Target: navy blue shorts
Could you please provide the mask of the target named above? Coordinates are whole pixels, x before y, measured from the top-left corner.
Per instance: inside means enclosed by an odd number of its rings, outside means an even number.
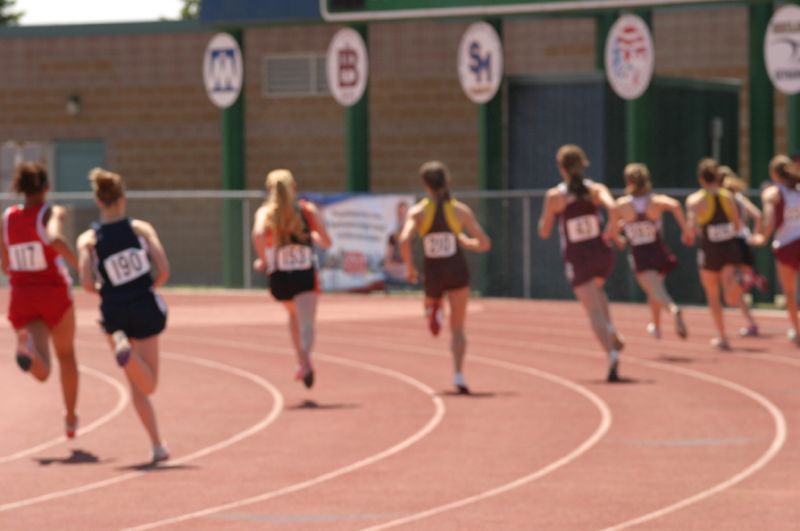
[[[143,339],[160,333],[166,328],[167,310],[166,305],[159,295],[149,292],[134,300],[124,302],[102,303],[100,307],[102,318],[101,324],[108,335],[120,329],[130,338],[137,339]]]

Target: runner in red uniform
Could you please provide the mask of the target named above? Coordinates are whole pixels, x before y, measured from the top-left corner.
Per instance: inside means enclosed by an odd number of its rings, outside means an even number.
[[[63,397],[66,409],[65,420],[66,435],[70,438],[75,436],[78,421],[76,410],[78,387],[78,373],[74,350],[75,317],[70,288],[72,282],[64,262],[77,269],[77,259],[63,235],[66,212],[62,207],[50,205],[44,200],[50,188],[46,171],[40,164],[24,163],[18,167],[13,180],[13,190],[25,196],[24,204],[12,206],[5,210],[2,221],[2,240],[0,256],[4,272],[9,276],[11,291],[8,318],[17,334],[16,360],[21,369],[32,374],[37,380],[45,381],[50,373],[49,338],[58,357]]]
[[[315,204],[296,199],[296,184],[290,170],[278,169],[267,174],[266,185],[269,195],[268,201],[256,211],[252,235],[252,242],[256,252],[254,267],[257,271],[266,271],[270,279],[270,290],[274,297],[284,305],[289,316],[289,327],[299,366],[295,378],[302,381],[307,388],[313,387],[314,373],[311,360],[319,288],[313,250],[313,243],[325,249],[332,244]]]
[[[605,185],[588,180],[583,174],[589,163],[584,151],[576,145],[564,145],[557,151],[556,159],[563,183],[547,191],[538,229],[541,238],[548,239],[557,218],[560,232],[562,252],[565,263],[565,272],[576,296],[586,310],[593,330],[609,358],[608,382],[620,381],[618,373],[619,353],[624,345],[611,319],[608,298],[602,286],[613,269],[613,251],[604,238],[600,213],[601,207],[609,213],[611,227],[617,224],[615,202]]]
[[[800,268],[800,166],[783,154],[773,158],[770,164],[770,176],[773,184],[762,192],[762,202],[764,210],[764,237],[767,238],[775,232],[772,243],[772,248],[776,258],[776,267],[786,301],[787,311],[791,327],[787,333],[790,340],[800,347],[800,326],[798,322],[797,279]]]
[[[440,161],[431,161],[421,165],[420,175],[428,197],[415,204],[409,211],[399,238],[403,258],[407,268],[407,277],[412,284],[418,281],[418,273],[412,259],[410,241],[416,231],[422,240],[424,253],[424,266],[425,312],[432,335],[438,335],[443,317],[442,300],[446,294],[450,308],[451,348],[454,371],[454,386],[459,394],[471,393],[463,375],[463,366],[466,349],[465,322],[469,293],[469,272],[463,251],[486,252],[491,248],[491,242],[468,206],[450,197],[450,177],[448,168]]]
[[[718,176],[718,164],[714,159],[707,158],[700,161],[698,168],[698,179],[702,188],[688,197],[686,201],[686,207],[689,223],[692,230],[696,227],[700,237],[700,248],[698,252],[698,264],[701,280],[718,335],[711,340],[712,347],[722,350],[729,350],[730,346],[725,333],[720,287],[726,303],[731,306],[738,306],[742,291],[736,277],[737,267],[743,263],[742,249],[735,239],[741,227],[738,210],[732,194],[721,188]]]
[[[623,228],[630,251],[630,262],[638,283],[646,294],[651,310],[652,320],[647,326],[648,333],[658,339],[661,333],[660,323],[661,309],[668,310],[673,317],[677,335],[682,338],[687,338],[687,331],[680,309],[666,290],[664,279],[667,273],[677,267],[677,260],[663,241],[661,233],[661,220],[663,212],[670,212],[682,230],[682,241],[687,245],[693,245],[693,233],[689,230],[680,202],[668,196],[652,192],[650,172],[645,164],[627,164],[624,170],[624,176],[627,194],[616,201],[617,211],[620,222],[614,229]],[[616,238],[617,234],[610,234]]]

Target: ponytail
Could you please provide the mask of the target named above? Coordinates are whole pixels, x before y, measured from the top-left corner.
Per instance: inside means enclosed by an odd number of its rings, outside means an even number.
[[[42,164],[33,162],[22,162],[16,169],[12,182],[12,188],[14,192],[22,194],[26,196],[33,196],[43,192],[49,185],[48,177],[46,169]]]
[[[556,156],[556,161],[559,167],[564,170],[568,177],[567,183],[568,191],[577,197],[582,198],[588,196],[590,192],[584,182],[584,172],[590,163],[583,150],[578,145],[567,144],[558,149]]]
[[[120,175],[98,167],[91,170],[89,174],[89,179],[96,198],[99,202],[108,207],[116,203],[124,194],[124,182]]]
[[[775,174],[781,181],[784,185],[790,188],[795,189],[800,186],[800,169],[797,164],[793,162],[790,158],[785,155],[777,155],[771,160],[769,168],[771,174]]]
[[[430,161],[423,164],[419,170],[422,181],[431,191],[437,201],[441,202],[451,200],[451,195],[449,186],[450,180],[450,174],[446,165],[439,161]]]
[[[625,189],[625,193],[635,196],[643,196],[651,192],[652,188],[651,176],[649,170],[645,164],[639,163],[632,163],[625,166],[623,174],[626,185]]]
[[[295,208],[295,182],[290,170],[278,169],[270,172],[266,179],[266,187],[269,192],[269,197],[267,203],[267,213],[268,225],[272,232],[275,244],[281,246],[290,243],[292,235],[300,241],[304,242],[308,241],[308,235],[304,233],[304,226],[301,218]]]

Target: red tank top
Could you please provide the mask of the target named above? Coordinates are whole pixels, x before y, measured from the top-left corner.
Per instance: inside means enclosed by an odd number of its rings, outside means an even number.
[[[45,215],[51,208],[46,203],[27,207],[20,205],[8,207],[3,214],[3,236],[9,258],[9,277],[11,286],[67,286],[72,283],[62,258],[50,244],[43,221]]]

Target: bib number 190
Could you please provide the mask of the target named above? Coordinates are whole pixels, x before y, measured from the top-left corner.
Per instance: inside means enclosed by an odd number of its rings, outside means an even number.
[[[137,248],[130,248],[114,254],[104,260],[104,268],[113,286],[119,286],[130,282],[150,272],[151,269],[149,260],[145,250]]]

